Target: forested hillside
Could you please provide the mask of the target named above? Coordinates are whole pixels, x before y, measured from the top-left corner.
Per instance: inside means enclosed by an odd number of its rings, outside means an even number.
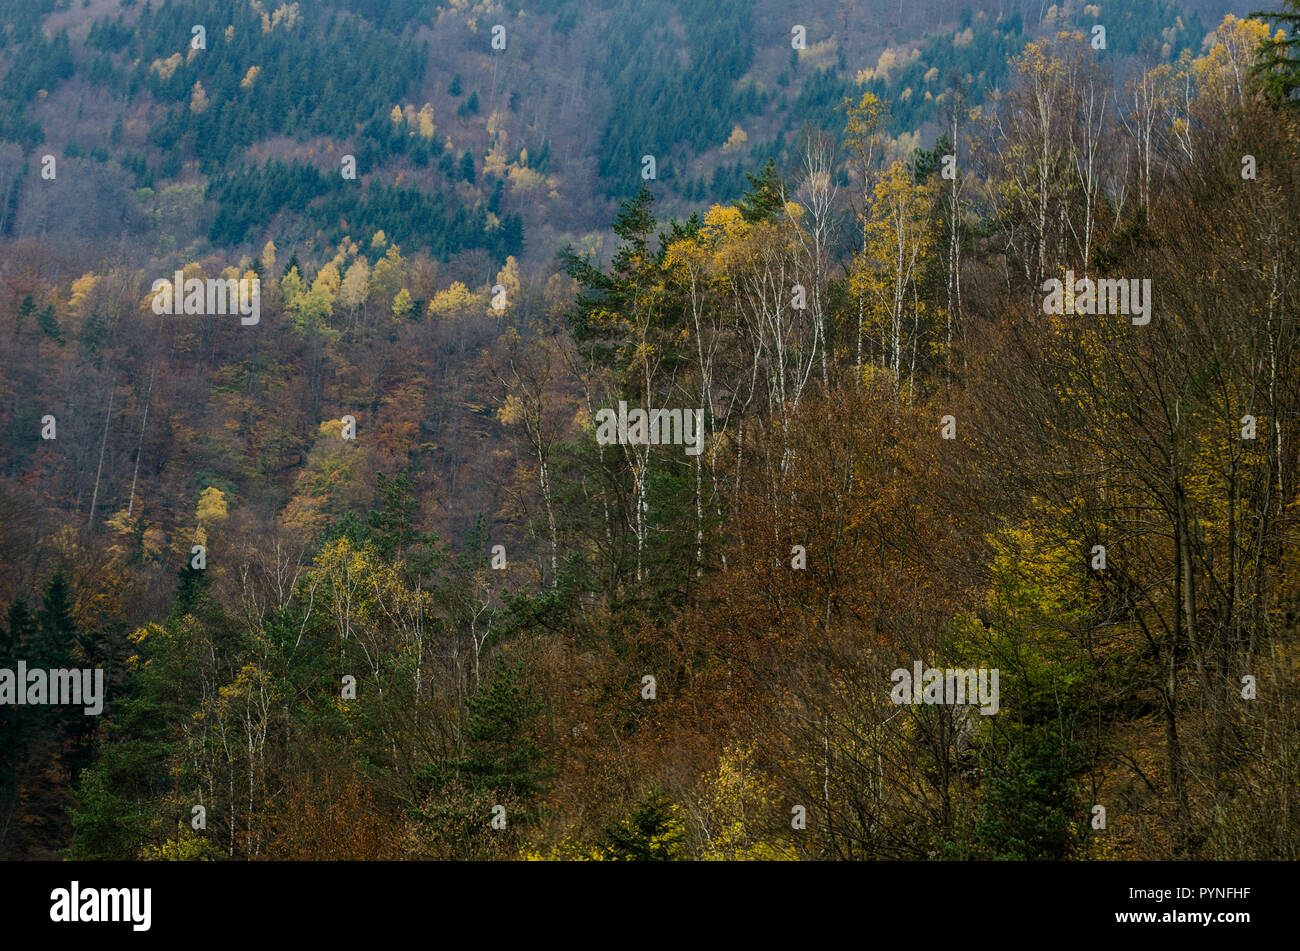
[[[1295,16],[1265,19],[1228,3],[812,3],[797,13],[769,0],[501,3],[37,0],[2,18],[0,76],[0,667],[104,669],[104,712],[0,703],[0,857],[96,859],[1294,859],[1300,857],[1300,574],[1292,556],[1300,551],[1300,121]],[[896,689],[897,674],[925,668],[996,671],[992,701],[942,702]],[[175,276],[260,291],[257,313],[159,307],[158,286]]]

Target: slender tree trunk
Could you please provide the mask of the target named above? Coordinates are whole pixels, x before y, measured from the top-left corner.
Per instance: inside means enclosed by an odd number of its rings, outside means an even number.
[[[115,397],[116,382],[115,379],[110,390],[110,397],[106,413],[96,476],[88,520],[88,527],[93,527],[93,524],[102,469],[113,402]]]
[[[144,435],[146,430],[154,372],[152,367],[148,384],[140,434],[138,441],[127,514],[128,520],[133,512],[133,504]]]

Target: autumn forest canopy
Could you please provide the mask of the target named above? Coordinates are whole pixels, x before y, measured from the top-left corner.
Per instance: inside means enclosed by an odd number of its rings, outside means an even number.
[[[1215,2],[914,4],[812,2],[805,13],[763,0],[517,3],[38,0],[0,23],[0,857],[151,860],[416,859],[1300,859],[1300,275],[1300,6],[1266,14]],[[104,710],[6,700],[4,670],[103,669]],[[925,670],[972,672],[964,702],[922,688]],[[211,293],[255,288],[258,310],[213,312]],[[176,306],[157,307],[157,283],[177,276]],[[210,293],[181,306],[189,281]]]

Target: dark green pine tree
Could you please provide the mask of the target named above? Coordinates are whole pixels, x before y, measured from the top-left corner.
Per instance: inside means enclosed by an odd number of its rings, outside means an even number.
[[[620,209],[612,227],[621,243],[613,258],[608,274],[568,247],[562,254],[562,262],[566,272],[579,286],[574,309],[568,316],[575,340],[581,343],[591,338],[595,332],[590,319],[595,312],[607,310],[623,313],[641,279],[648,276],[653,263],[649,253],[649,241],[656,228],[656,221],[652,212],[654,198],[644,181],[634,197],[620,201]]]
[[[955,153],[950,139],[946,133],[942,133],[939,137],[934,148],[930,150],[924,150],[918,147],[913,152],[912,156],[914,179],[918,185],[923,183],[939,170],[943,156]]]
[[[751,223],[771,220],[778,215],[784,206],[784,186],[777,172],[774,159],[769,158],[760,175],[746,174],[750,187],[736,204],[744,220]]]
[[[207,577],[205,569],[194,569],[188,559],[177,572],[177,584],[175,606],[175,613],[182,614],[193,611],[206,587]]]
[[[659,789],[652,789],[628,817],[621,822],[607,827],[604,836],[604,852],[608,858],[627,861],[671,861],[684,857],[685,830],[682,822],[674,813],[672,802]]]
[[[16,797],[18,770],[31,733],[32,719],[24,720],[21,715],[27,708],[6,704],[0,706],[0,856],[7,854],[8,846],[4,832],[13,826],[9,820]],[[7,617],[7,622],[0,630],[0,669],[16,672],[17,661],[24,658],[24,653],[35,632],[35,623],[24,598],[20,596],[12,604]],[[14,684],[16,689],[21,689],[21,685]]]
[[[543,751],[527,734],[528,727],[540,708],[527,686],[521,683],[520,670],[504,658],[496,667],[490,681],[480,687],[467,701],[466,736],[468,747],[466,757],[451,764],[477,788],[511,793],[525,800],[537,793],[547,772],[542,763]]]
[[[28,663],[29,667],[57,668],[105,668],[108,660],[106,645],[91,631],[81,629],[73,616],[73,601],[71,587],[62,571],[58,569],[52,577],[44,595],[42,607],[36,618],[36,634]],[[81,707],[51,706],[46,709],[46,719],[55,727],[50,734],[56,741],[64,765],[70,772],[75,783],[83,768],[93,760],[93,741],[99,717],[86,715]],[[107,691],[108,673],[105,669],[104,687]]]
[[[18,307],[16,324],[16,333],[20,333],[26,318],[32,315],[35,311],[35,303],[32,294],[26,294],[23,298]]]
[[[502,220],[502,235],[501,239],[505,254],[517,257],[523,253],[524,245],[524,232],[522,218],[519,213],[506,215]]]
[[[1029,727],[1007,748],[996,751],[984,780],[985,791],[975,816],[969,848],[971,857],[986,860],[1056,861],[1068,859],[1083,837],[1086,812],[1071,774],[1079,765],[1077,748],[1050,727]]]
[[[37,322],[43,332],[57,342],[61,347],[64,343],[63,337],[53,305],[48,305],[37,314]]]
[[[0,631],[0,667],[11,668],[17,660],[22,658],[22,652],[32,636],[35,627],[33,619],[24,597],[20,596],[12,604],[7,617],[7,624]]]
[[[74,648],[77,644],[78,632],[76,623],[72,615],[72,597],[70,587],[61,569],[53,574],[44,594],[42,606],[36,617],[36,633],[26,660],[29,667],[66,668],[72,664]]]
[[[1269,99],[1276,102],[1300,103],[1297,93],[1300,89],[1300,0],[1283,0],[1283,9],[1276,12],[1253,12],[1249,16],[1274,20],[1286,35],[1282,38],[1268,38],[1261,45],[1260,58],[1252,74]]]

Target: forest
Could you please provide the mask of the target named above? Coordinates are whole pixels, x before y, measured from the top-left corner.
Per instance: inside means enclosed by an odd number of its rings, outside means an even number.
[[[1042,20],[963,9],[946,32],[874,55],[791,50],[789,29],[727,32],[751,5],[665,2],[679,18],[645,25],[694,38],[680,49],[638,43],[636,3],[598,81],[617,102],[652,94],[655,122],[628,108],[586,131],[595,160],[573,159],[563,135],[529,138],[531,102],[458,63],[449,102],[484,102],[453,120],[412,92],[429,54],[413,2],[362,18],[344,1],[314,12],[253,1],[207,23],[209,50],[183,54],[194,12],[187,3],[129,4],[70,36],[11,16],[4,43],[47,44],[40,64],[7,64],[0,130],[6,200],[0,233],[0,668],[103,668],[104,712],[0,704],[0,857],[108,860],[1043,860],[1300,858],[1300,310],[1300,6],[1241,18],[1136,2],[1114,18],[1066,3]],[[41,221],[42,96],[83,72],[154,110],[120,124],[111,157],[58,151],[58,186],[92,168],[121,184],[120,237],[97,247]],[[152,310],[151,282],[189,277],[260,280],[260,322]],[[996,670],[997,703],[899,703],[890,674],[915,668]],[[700,413],[699,448],[597,436],[618,406]],[[524,16],[512,3],[472,6],[484,50],[492,17]],[[546,11],[559,35],[586,7],[563,1]],[[351,182],[337,170],[346,151],[378,170]],[[786,83],[737,82],[769,61]],[[354,55],[333,74],[325,51],[342,42]],[[661,156],[655,179],[639,174],[642,151]],[[609,211],[591,230],[557,221]],[[529,206],[550,190],[554,219]]]

